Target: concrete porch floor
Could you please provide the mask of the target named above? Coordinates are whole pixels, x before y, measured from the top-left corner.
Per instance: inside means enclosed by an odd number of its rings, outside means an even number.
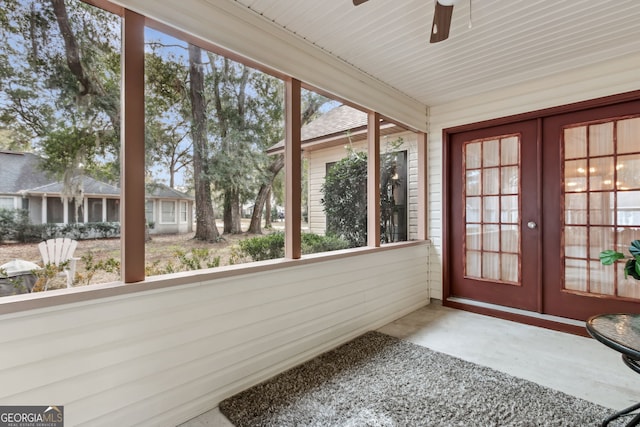
[[[640,377],[624,365],[618,353],[592,339],[577,336],[449,308],[442,306],[437,300],[429,305],[384,326],[379,331],[411,342],[519,377],[613,409],[621,409],[640,401]],[[181,427],[200,427],[204,426],[227,427],[232,425],[216,408],[181,425]]]

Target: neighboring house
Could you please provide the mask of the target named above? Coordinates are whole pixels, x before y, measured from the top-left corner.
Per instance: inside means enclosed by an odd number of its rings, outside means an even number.
[[[145,216],[150,227],[150,234],[187,233],[193,231],[194,227],[194,197],[169,187],[163,184],[147,185],[146,194]]]
[[[0,208],[11,209],[23,209],[28,211],[31,222],[35,224],[50,223],[62,224],[102,222],[120,222],[120,188],[97,180],[87,176],[82,176],[83,199],[81,204],[76,205],[76,201],[62,196],[63,183],[49,176],[41,167],[42,158],[34,154],[6,151],[0,151]],[[162,184],[154,184],[147,187],[146,204],[146,220],[152,225],[150,233],[183,233],[192,231],[194,197],[170,188]]]
[[[317,234],[325,234],[327,220],[322,202],[323,194],[321,190],[327,173],[331,166],[348,155],[350,149],[359,152],[367,152],[367,113],[345,105],[339,105],[301,128],[301,141],[304,158],[308,160],[308,226],[310,231]],[[381,143],[381,153],[395,153],[399,185],[393,190],[396,207],[393,219],[396,231],[394,241],[399,241],[415,239],[417,231],[417,197],[413,194],[417,187],[417,151],[416,134],[406,130],[395,124],[384,121],[380,124]],[[267,150],[271,154],[281,153],[284,149],[284,140]],[[400,145],[396,145],[399,140],[403,141]]]

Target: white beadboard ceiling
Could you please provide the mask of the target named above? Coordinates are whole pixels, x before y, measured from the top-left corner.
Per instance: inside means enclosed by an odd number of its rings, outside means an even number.
[[[428,106],[440,105],[466,97],[547,77],[567,71],[640,53],[640,0],[471,0],[473,26],[469,28],[470,0],[461,0],[454,8],[450,38],[434,45],[428,42],[435,0],[371,0],[355,8],[350,0],[227,0],[233,1],[332,55]]]

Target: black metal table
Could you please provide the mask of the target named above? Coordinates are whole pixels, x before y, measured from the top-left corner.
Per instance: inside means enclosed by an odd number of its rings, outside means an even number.
[[[604,314],[595,316],[587,320],[586,325],[586,329],[592,337],[609,347],[621,353],[623,361],[627,366],[636,372],[640,374],[640,314]],[[614,414],[603,421],[602,426],[606,426],[612,421],[623,416],[630,415],[634,411],[640,409],[640,402]],[[635,426],[640,424],[640,413],[634,415],[626,426]]]

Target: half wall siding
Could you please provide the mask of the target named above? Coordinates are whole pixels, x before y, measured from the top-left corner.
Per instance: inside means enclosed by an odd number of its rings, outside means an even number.
[[[176,425],[212,408],[225,398],[369,330],[377,328],[428,303],[428,243],[424,242],[325,260],[303,259],[298,266],[282,268],[275,267],[267,271],[52,307],[0,316],[0,403],[64,405],[67,425]]]

